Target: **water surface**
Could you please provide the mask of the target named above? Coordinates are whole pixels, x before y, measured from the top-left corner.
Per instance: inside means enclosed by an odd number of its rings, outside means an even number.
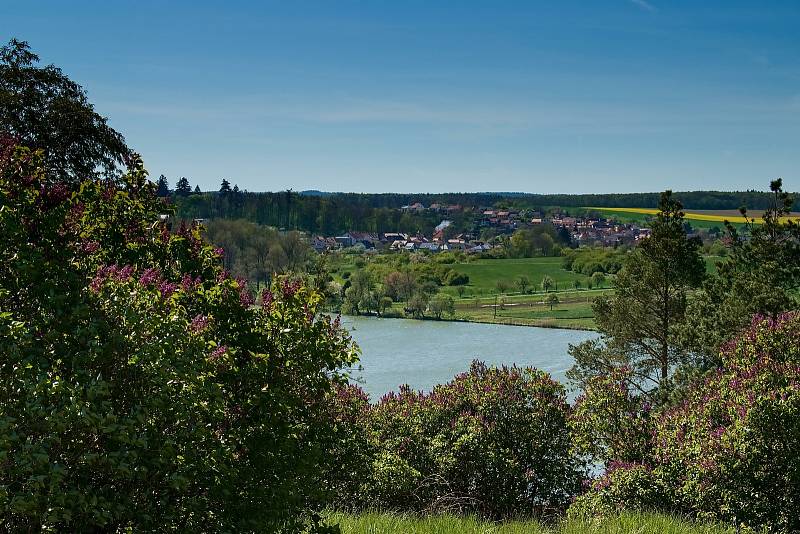
[[[474,358],[494,365],[509,364],[534,367],[546,371],[559,381],[566,382],[565,373],[574,362],[567,352],[568,346],[597,336],[595,332],[475,323],[400,319],[385,319],[370,317],[343,317],[343,321],[362,350],[361,364],[364,370],[354,373],[362,379],[362,385],[373,401],[406,382],[414,389],[429,391],[435,384],[448,381],[456,374],[467,369]]]

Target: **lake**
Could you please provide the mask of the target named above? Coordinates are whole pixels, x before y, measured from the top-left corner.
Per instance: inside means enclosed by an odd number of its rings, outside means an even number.
[[[568,346],[596,337],[597,333],[584,331],[445,321],[425,321],[406,319],[386,319],[370,317],[342,317],[343,323],[350,331],[362,350],[361,364],[364,370],[353,373],[362,379],[361,385],[374,401],[389,391],[396,390],[400,384],[407,383],[414,389],[429,390],[436,384],[448,381],[457,373],[467,370],[471,361],[476,358],[495,365],[504,364],[535,367],[548,372],[557,380],[566,382],[565,373],[572,365],[572,359],[567,352]]]

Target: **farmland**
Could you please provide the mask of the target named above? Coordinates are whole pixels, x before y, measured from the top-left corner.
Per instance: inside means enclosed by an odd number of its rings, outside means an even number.
[[[747,218],[743,217],[737,210],[692,210],[686,209],[685,217],[693,226],[702,228],[723,227],[725,220],[735,225],[742,225],[752,221],[761,225],[761,218],[764,214],[764,210],[751,210]],[[612,208],[592,207],[587,209],[604,213],[618,218],[623,221],[636,222],[643,222],[658,213],[658,209],[642,208]],[[795,220],[800,217],[797,212],[788,217],[783,217],[781,221],[785,222],[790,219]]]

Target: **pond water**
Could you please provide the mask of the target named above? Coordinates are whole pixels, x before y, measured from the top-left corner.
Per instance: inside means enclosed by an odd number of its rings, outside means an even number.
[[[448,381],[457,373],[467,370],[472,359],[480,359],[489,364],[516,364],[520,366],[531,366],[548,372],[557,380],[566,382],[565,373],[572,365],[572,359],[567,352],[569,343],[575,344],[598,336],[595,332],[475,323],[400,319],[385,319],[370,317],[342,317],[344,325],[351,330],[352,336],[362,349],[361,364],[363,370],[353,373],[374,402],[403,383],[408,383],[412,388],[428,391],[436,384]]]

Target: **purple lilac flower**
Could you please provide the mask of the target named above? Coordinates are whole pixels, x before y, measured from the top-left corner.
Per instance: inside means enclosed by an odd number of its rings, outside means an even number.
[[[215,349],[209,356],[210,361],[215,361],[223,356],[227,351],[227,347],[223,345],[221,345]]]
[[[199,333],[203,331],[208,327],[209,323],[208,319],[205,315],[199,314],[193,318],[190,324],[190,330],[195,333]]]
[[[161,278],[161,274],[159,268],[147,268],[142,274],[139,279],[139,282],[144,285],[150,285],[159,282]]]
[[[178,288],[178,284],[166,281],[162,281],[159,285],[159,290],[163,298],[167,298],[171,297]]]

